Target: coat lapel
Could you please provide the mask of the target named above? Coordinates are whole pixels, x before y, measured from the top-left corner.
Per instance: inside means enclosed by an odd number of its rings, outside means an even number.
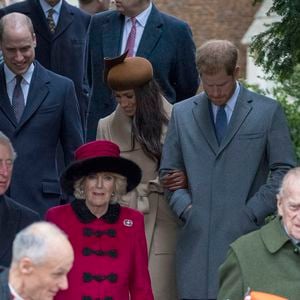
[[[17,120],[16,120],[14,112],[8,96],[7,93],[6,82],[4,73],[4,69],[3,64],[2,64],[0,72],[1,72],[0,79],[0,108],[6,116],[7,118],[12,124],[15,128],[17,125]]]
[[[137,50],[136,56],[141,56],[147,58],[149,57],[160,38],[163,30],[163,21],[161,17],[159,12],[154,5],[153,5],[152,9],[146,24],[139,46]]]
[[[218,154],[222,152],[227,146],[234,137],[246,118],[252,109],[251,102],[252,104],[252,100],[247,92],[247,90],[242,86],[234,109],[230,122],[229,121],[228,131],[225,136],[219,148]]]
[[[35,67],[31,81],[27,99],[27,102],[25,106],[24,112],[17,127],[17,130],[21,128],[31,117],[34,113],[39,107],[45,99],[48,93],[49,93],[49,89],[48,85],[49,83],[49,79],[42,66],[36,61],[35,62]]]
[[[104,58],[109,58],[118,56],[120,54],[122,41],[122,35],[124,23],[124,18],[125,17],[120,14],[111,14],[107,17],[107,21],[104,24],[102,30],[103,28],[103,41],[102,46],[103,44],[103,54]]]
[[[38,1],[39,0],[28,0],[28,4],[29,2],[28,11],[24,11],[24,12],[32,21],[35,31],[48,41],[52,41],[52,35],[49,30],[48,27],[45,15]]]
[[[208,99],[205,93],[201,93],[197,98],[195,101],[195,106],[193,109],[193,115],[205,139],[206,139],[208,144],[212,150],[215,154],[218,152],[218,148],[219,148],[215,133],[214,127],[210,114],[209,106],[210,104]]]
[[[60,13],[58,21],[53,38],[53,40],[54,40],[60,36],[70,25],[74,21],[74,14],[72,11],[70,6],[64,1],[63,0]]]

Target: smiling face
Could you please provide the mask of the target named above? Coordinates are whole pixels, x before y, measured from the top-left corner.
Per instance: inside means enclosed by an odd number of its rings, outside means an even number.
[[[132,117],[135,115],[136,111],[136,100],[135,93],[133,89],[129,90],[123,91],[115,91],[115,97],[118,103],[127,117]]]
[[[12,72],[17,75],[21,75],[26,72],[33,61],[35,57],[35,52],[36,40],[35,35],[30,32],[28,26],[12,26],[6,25],[3,35],[1,45],[1,49],[3,53],[3,58],[5,63]]]
[[[84,179],[83,184],[83,189],[85,196],[86,201],[86,205],[93,214],[99,217],[106,213],[110,201],[114,190],[115,184],[115,177],[109,173],[101,172],[97,173],[91,174]]]
[[[203,88],[207,95],[210,100],[216,105],[220,106],[226,104],[233,94],[235,90],[236,86],[236,81],[238,77],[239,72],[239,68],[237,67],[233,75],[228,75],[225,70],[225,69],[217,73],[212,75],[203,73],[201,76]]]
[[[282,221],[289,236],[299,241],[300,241],[300,177],[291,176],[286,183],[284,187],[283,193],[278,196],[277,206],[278,210],[278,214],[282,217]]]
[[[9,146],[4,144],[0,143],[0,195],[3,195],[7,190],[10,184],[12,174],[13,166],[13,154]]]

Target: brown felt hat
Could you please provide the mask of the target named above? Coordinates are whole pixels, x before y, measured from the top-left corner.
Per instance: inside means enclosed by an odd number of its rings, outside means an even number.
[[[151,63],[147,59],[140,57],[126,57],[127,53],[127,52],[118,57],[109,59],[110,58],[105,58],[105,66],[104,77],[109,87],[113,90],[119,91],[133,89],[143,85],[150,81],[153,77],[153,69]]]

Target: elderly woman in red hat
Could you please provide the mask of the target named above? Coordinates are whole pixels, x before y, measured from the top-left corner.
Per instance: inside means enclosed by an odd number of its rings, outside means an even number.
[[[62,188],[65,193],[75,196],[75,200],[68,204],[49,209],[46,215],[47,221],[53,222],[66,232],[74,249],[75,257],[74,264],[68,276],[69,286],[67,290],[58,293],[55,299],[74,300],[153,300],[150,279],[148,271],[148,261],[143,216],[140,212],[129,208],[121,207],[118,203],[119,197],[135,188],[141,180],[141,170],[135,163],[127,159],[120,157],[120,151],[117,145],[109,141],[95,141],[83,145],[76,150],[74,162],[66,168],[61,177]]]
[[[111,140],[119,145],[122,157],[132,160],[142,169],[142,176],[141,183],[130,193],[122,197],[121,205],[132,207],[144,213],[149,257],[149,267],[153,291],[155,299],[172,300],[177,299],[177,294],[175,274],[175,248],[177,232],[179,222],[172,212],[164,196],[164,191],[158,179],[158,172],[163,144],[172,108],[171,104],[164,98],[157,83],[154,79],[152,65],[147,59],[140,57],[126,57],[126,53],[116,58],[105,60],[106,67],[105,76],[108,85],[113,91],[118,104],[115,111],[110,115],[98,122],[97,138]],[[184,177],[181,171],[177,171],[178,184],[177,188],[185,187]]]

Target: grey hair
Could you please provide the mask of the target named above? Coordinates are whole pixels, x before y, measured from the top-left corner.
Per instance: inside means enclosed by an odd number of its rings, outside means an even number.
[[[0,144],[6,146],[10,148],[12,155],[13,162],[16,159],[17,155],[11,142],[9,138],[1,131],[0,132]]]
[[[279,191],[277,195],[278,197],[282,198],[286,197],[289,192],[288,191],[289,185],[290,185],[292,180],[299,180],[300,183],[300,167],[296,167],[294,168],[289,170],[285,175],[283,179],[280,188],[279,186]]]
[[[31,259],[34,264],[38,264],[44,262],[47,258],[51,247],[49,246],[53,245],[53,240],[61,237],[67,239],[67,235],[54,224],[43,221],[39,222],[36,222],[28,226],[19,232],[16,236],[13,243],[12,258],[12,263],[18,263],[22,258],[27,257]]]
[[[104,172],[105,174],[113,176],[115,178],[115,182],[113,192],[114,194],[111,199],[110,203],[116,203],[121,196],[126,194],[127,192],[127,178],[119,174],[115,173],[108,172]],[[75,181],[74,186],[74,197],[78,199],[85,199],[85,196],[83,191],[83,187],[84,181],[86,178],[86,176]]]

